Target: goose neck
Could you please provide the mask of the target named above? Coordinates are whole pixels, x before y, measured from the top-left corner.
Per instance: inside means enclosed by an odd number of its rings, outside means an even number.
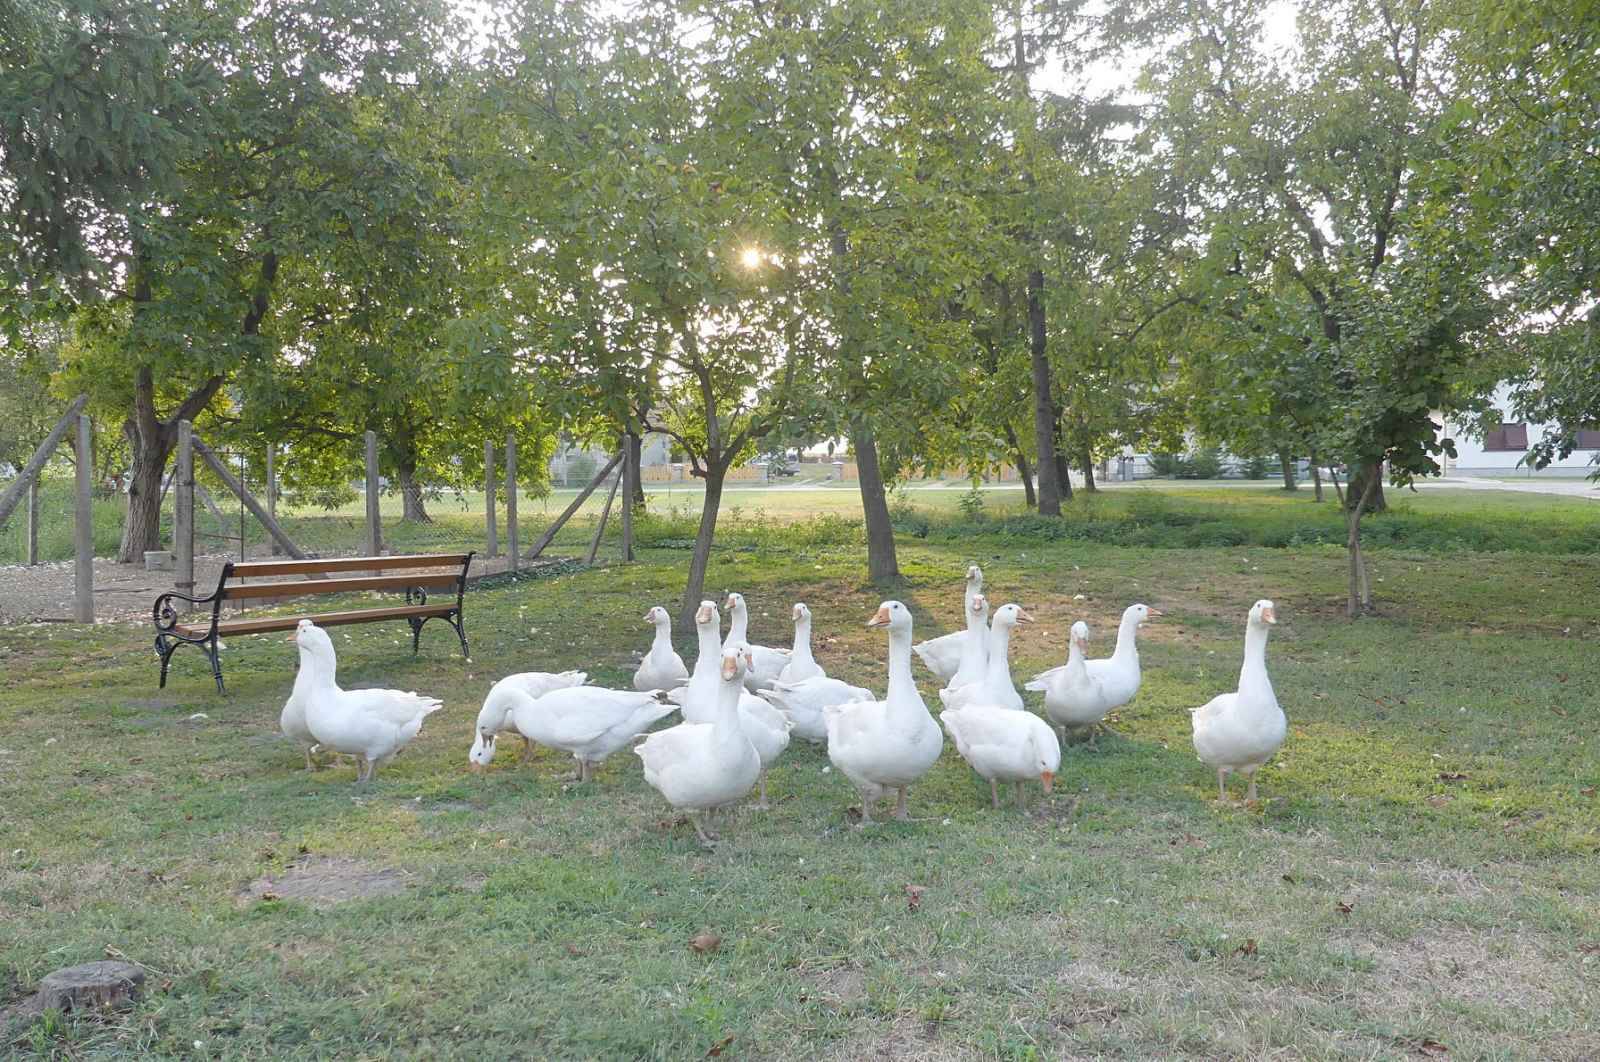
[[[915,697],[916,689],[911,666],[911,633],[890,628],[889,636],[888,673],[886,699],[892,705],[910,695]]]
[[[809,618],[796,621],[792,655],[803,658],[810,656],[811,622]]]
[[[1263,685],[1271,686],[1267,675],[1265,650],[1268,640],[1268,631],[1265,626],[1252,623],[1247,630],[1244,657],[1240,673],[1239,690],[1258,688]]]
[[[666,653],[671,651],[670,631],[667,625],[663,624],[656,625],[652,646],[652,652],[659,653]]]
[[[1009,641],[1011,633],[1010,624],[996,623],[990,632],[988,666],[988,673],[991,680],[1001,679],[1009,683]]]
[[[1136,644],[1138,627],[1137,617],[1127,616],[1120,622],[1116,644],[1113,653],[1114,659],[1125,660],[1138,656]]]

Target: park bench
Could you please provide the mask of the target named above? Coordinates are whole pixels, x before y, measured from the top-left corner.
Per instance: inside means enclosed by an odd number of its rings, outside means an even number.
[[[423,625],[430,619],[441,618],[456,630],[464,657],[469,652],[461,613],[467,573],[474,554],[432,554],[226,563],[213,594],[200,599],[174,591],[162,594],[154,602],[155,645],[160,661],[160,687],[165,687],[171,655],[182,645],[194,645],[207,654],[219,692],[224,691],[218,648],[221,637],[295,629],[302,618],[323,626],[403,620],[411,626],[415,654]],[[321,613],[308,612],[257,618],[222,618],[222,604],[265,603],[274,599],[375,590],[405,592],[405,605],[384,605]],[[454,590],[453,600],[429,603],[429,591]],[[247,581],[275,576],[317,576],[303,581]],[[209,616],[200,611],[180,610],[180,603],[209,607]],[[358,573],[334,578],[331,573]]]

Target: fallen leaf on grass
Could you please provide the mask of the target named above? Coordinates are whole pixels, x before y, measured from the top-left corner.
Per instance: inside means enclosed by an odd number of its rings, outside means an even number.
[[[1578,950],[1583,954],[1587,955],[1600,954],[1600,943],[1591,943],[1589,944],[1581,945]]]
[[[708,1050],[705,1057],[710,1058],[719,1057],[734,1040],[734,1036],[730,1034],[719,1041]]]
[[[1452,796],[1444,794],[1437,794],[1428,797],[1426,802],[1433,808],[1443,808],[1452,802],[1454,798]]]
[[[721,940],[718,936],[708,931],[703,931],[691,939],[690,944],[691,949],[698,953],[704,954],[716,951],[720,948]]]
[[[1564,719],[1568,717],[1568,712],[1558,706],[1551,706],[1551,711]]]
[[[1286,873],[1281,875],[1281,880],[1289,884],[1295,884],[1296,880],[1292,874]]]
[[[1596,787],[1591,786],[1580,789],[1580,794],[1586,797],[1592,797],[1596,795]]]
[[[1236,954],[1247,956],[1252,956],[1257,954],[1257,941],[1253,938],[1247,938],[1236,950]]]
[[[907,898],[908,911],[917,912],[920,908],[923,894],[925,890],[925,886],[909,884],[905,887]]]
[[[1417,1052],[1422,1055],[1432,1057],[1440,1057],[1448,1054],[1448,1050],[1444,1044],[1430,1038],[1424,1038],[1417,1048]]]
[[[1558,683],[1565,683],[1568,679],[1568,674],[1564,673],[1559,673],[1556,677]]]
[[[1343,915],[1349,915],[1353,909],[1353,905],[1345,901],[1341,900],[1336,902],[1336,910]]]
[[[1437,779],[1442,782],[1455,782],[1464,780],[1468,778],[1468,774],[1464,772],[1448,772],[1441,772],[1437,775]]]
[[[279,900],[281,898],[279,894],[271,891],[264,891],[260,896],[260,900],[263,902],[270,902]]]
[[[582,957],[583,952],[571,943],[566,943],[564,947],[566,951],[570,956],[575,958]]]

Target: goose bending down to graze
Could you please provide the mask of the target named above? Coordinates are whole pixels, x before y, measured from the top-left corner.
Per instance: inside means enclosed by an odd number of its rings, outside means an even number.
[[[1275,605],[1271,600],[1258,600],[1248,614],[1244,656],[1236,691],[1219,695],[1192,713],[1193,743],[1199,759],[1217,770],[1220,801],[1227,802],[1226,775],[1236,770],[1249,778],[1247,801],[1257,800],[1255,772],[1280,748],[1287,734],[1287,718],[1279,705],[1267,672],[1265,653],[1270,627],[1276,623]]]
[[[510,704],[510,718],[519,733],[536,743],[570,753],[578,764],[577,781],[586,782],[592,778],[595,768],[646,730],[653,723],[676,710],[676,706],[661,702],[658,691],[611,690],[590,685],[555,689],[535,699],[512,687],[496,687],[499,696]],[[491,737],[471,759],[475,767],[487,766],[494,756],[494,741]]]
[[[972,616],[974,598],[981,594],[983,586],[983,573],[975,563],[967,569],[963,603],[963,615],[968,623],[965,629],[924,641],[913,646],[913,650],[944,687],[952,685],[964,662],[964,654],[970,646],[968,635],[974,626]],[[981,674],[986,652],[986,638],[980,634],[975,650],[981,658],[973,669],[968,671],[963,681],[974,680]],[[978,626],[987,631],[987,607],[985,603],[983,615],[977,622]]]
[[[517,734],[523,742],[523,750],[519,762],[525,762],[533,752],[533,742],[518,732],[511,719],[511,710],[515,704],[505,691],[518,690],[529,697],[537,698],[556,689],[582,686],[588,676],[585,672],[573,670],[559,673],[531,672],[509,675],[495,683],[485,698],[475,725],[474,742],[469,753],[469,763],[480,766],[478,757],[486,744],[491,744],[498,735],[505,733]]]
[[[793,646],[788,659],[778,676],[776,682],[793,683],[816,677],[825,677],[825,672],[815,661],[811,647],[812,619],[808,606],[801,601],[793,606],[793,618],[795,629]]]
[[[654,626],[654,635],[651,647],[640,663],[633,680],[634,688],[639,691],[672,690],[684,684],[689,679],[689,672],[684,662],[673,646],[671,640],[671,620],[667,610],[660,606],[654,606],[645,614],[644,621]]]
[[[746,645],[750,650],[750,658],[752,662],[746,672],[744,683],[750,691],[771,687],[789,661],[790,650],[758,645],[750,642],[748,636],[748,607],[741,593],[733,592],[727,596],[725,607],[730,613],[730,627],[725,643],[729,645]]]
[[[1083,621],[1077,621],[1071,626],[1068,661],[1065,665],[1043,673],[1027,684],[1026,689],[1044,691],[1045,715],[1061,729],[1063,741],[1068,729],[1089,729],[1091,746],[1094,740],[1094,729],[1115,705],[1107,694],[1099,677],[1089,673],[1085,662],[1090,630]]]
[[[715,711],[710,722],[688,722],[648,735],[634,747],[642,761],[645,780],[674,807],[688,814],[702,843],[711,847],[718,837],[707,830],[699,817],[742,800],[755,785],[762,770],[760,757],[739,723],[739,703],[749,656],[731,647],[720,655]]]
[[[827,729],[824,715],[827,708],[844,703],[875,700],[871,691],[827,676],[816,676],[799,682],[791,683],[780,681],[770,690],[759,691],[757,695],[781,710],[793,721],[793,734],[814,743],[827,743]]]
[[[975,704],[985,704],[1018,711],[1024,710],[1024,703],[1014,684],[1009,668],[1009,645],[1012,631],[1019,622],[1033,622],[1033,617],[1017,604],[1005,604],[995,611],[990,630],[986,669],[981,681],[958,687],[942,689],[938,695],[946,708],[957,708]]]
[[[1018,807],[1025,807],[1023,782],[1038,778],[1046,795],[1051,791],[1054,776],[1060,765],[1060,745],[1052,728],[1034,713],[982,704],[974,704],[942,711],[939,717],[955,743],[959,753],[980,776],[990,781],[992,806],[999,809],[998,783],[1014,782]]]
[[[913,623],[909,609],[901,602],[884,601],[866,625],[889,628],[888,685],[884,701],[858,701],[829,707],[825,711],[829,760],[861,790],[863,805],[863,826],[871,824],[872,807],[889,789],[899,790],[895,817],[907,819],[907,789],[933,766],[943,748],[942,730],[929,714],[913,678],[910,664]]]
[[[318,744],[337,753],[355,755],[359,766],[357,784],[369,783],[377,771],[417,736],[426,716],[442,708],[442,701],[413,692],[384,689],[342,690],[336,683],[337,657],[329,635],[308,619],[302,619],[291,637],[300,651],[296,687],[303,690],[306,726]]]
[[[1119,626],[1115,648],[1111,657],[1084,661],[1085,671],[1106,704],[1101,716],[1132,701],[1140,688],[1141,680],[1140,662],[1136,644],[1138,633],[1143,623],[1164,613],[1141,603],[1135,603],[1124,610]],[[1051,701],[1051,686],[1065,679],[1066,664],[1038,674],[1024,686],[1025,690],[1046,692],[1047,712]]]

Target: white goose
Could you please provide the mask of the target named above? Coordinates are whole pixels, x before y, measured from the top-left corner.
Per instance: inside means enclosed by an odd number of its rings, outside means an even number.
[[[719,616],[714,602],[703,600],[695,615],[699,650],[694,671],[688,684],[667,694],[667,698],[680,706],[685,722],[708,723],[716,718],[720,685],[720,665],[724,647],[719,637]],[[792,720],[767,702],[746,692],[738,700],[738,718],[746,736],[761,757],[760,797],[757,806],[763,809],[767,808],[766,771],[788,746]],[[731,637],[726,647],[750,649],[732,641]]]
[[[946,708],[958,708],[970,705],[980,704],[1020,711],[1024,709],[1024,703],[1013,682],[1009,667],[1009,644],[1012,631],[1019,622],[1033,622],[1033,617],[1017,604],[1005,604],[995,611],[989,634],[988,662],[982,681],[959,687],[942,689],[938,695]]]
[[[727,596],[725,607],[730,613],[730,628],[726,641],[727,645],[745,645],[750,649],[752,662],[747,669],[744,681],[750,691],[771,687],[789,661],[790,650],[752,644],[748,638],[748,609],[742,594],[733,591]]]
[[[940,636],[917,644],[913,648],[921,660],[943,685],[950,685],[962,663],[963,651],[967,644],[967,629]],[[963,603],[963,614],[968,617],[968,631],[971,627],[970,616],[973,598],[981,593],[983,586],[983,573],[975,563],[967,569]]]
[[[998,782],[1014,782],[1018,808],[1025,806],[1023,782],[1038,778],[1046,795],[1051,791],[1054,776],[1060,765],[1060,745],[1052,728],[1031,712],[978,704],[942,711],[939,717],[955,743],[959,753],[979,775],[990,781],[992,806],[999,809]]]
[[[304,751],[307,772],[317,769],[312,754],[320,748],[306,721],[306,700],[313,674],[312,670],[302,667],[297,672],[294,686],[280,714],[280,730],[285,737]],[[291,636],[291,642],[298,636]]]
[[[1091,746],[1094,740],[1094,728],[1116,704],[1107,693],[1099,676],[1089,674],[1085,659],[1089,638],[1089,628],[1082,620],[1072,624],[1069,640],[1069,656],[1066,664],[1043,674],[1025,687],[1032,690],[1044,689],[1045,715],[1061,729],[1063,741],[1067,729],[1089,728]]]
[[[673,647],[671,640],[671,620],[667,610],[660,606],[654,606],[645,614],[644,621],[654,626],[654,636],[651,647],[634,675],[634,688],[638,691],[671,690],[683,685],[689,679],[689,672],[683,660]]]
[[[599,764],[633,740],[656,721],[677,710],[674,705],[660,702],[656,691],[629,691],[587,686],[557,688],[535,699],[514,686],[496,685],[485,703],[486,710],[494,700],[506,705],[517,731],[533,742],[570,753],[578,764],[577,781],[588,782]],[[492,735],[473,751],[472,762],[480,768],[492,761],[496,744]]]
[[[966,605],[967,630],[963,632],[962,651],[960,664],[946,686],[953,689],[983,681],[988,669],[990,633],[988,599],[981,593],[970,596]]]
[[[382,689],[342,690],[336,683],[337,659],[333,644],[327,633],[307,619],[300,621],[292,638],[298,644],[300,658],[296,686],[303,689],[306,726],[318,744],[335,752],[356,755],[359,767],[357,784],[369,783],[377,771],[418,735],[425,717],[443,706],[440,700],[411,692]]]
[[[1120,622],[1115,648],[1112,657],[1085,661],[1085,668],[1088,675],[1098,686],[1106,703],[1105,713],[1128,703],[1136,696],[1141,684],[1140,662],[1136,644],[1138,632],[1144,622],[1164,614],[1159,610],[1138,602],[1125,609]],[[1029,691],[1046,691],[1048,708],[1052,684],[1063,678],[1066,664],[1038,674],[1023,687]]]
[[[1220,801],[1227,802],[1226,775],[1237,770],[1249,778],[1247,801],[1257,800],[1255,773],[1281,746],[1286,738],[1287,720],[1277,700],[1267,672],[1265,654],[1270,626],[1276,623],[1275,606],[1271,600],[1257,600],[1248,614],[1244,656],[1236,692],[1221,694],[1192,713],[1193,741],[1199,760],[1217,769]]]
[[[872,823],[871,808],[890,788],[899,790],[895,817],[907,818],[907,789],[933,766],[944,746],[941,729],[928,712],[911,674],[912,615],[903,603],[885,600],[866,625],[889,628],[888,684],[885,700],[852,702],[825,708],[829,759],[860,789],[863,800],[863,826]]]
[[[778,676],[777,682],[793,683],[816,677],[825,677],[825,671],[815,661],[811,647],[812,616],[808,606],[801,602],[794,604],[792,613],[795,629],[793,647],[787,661]]]
[[[698,816],[741,800],[753,789],[761,772],[761,759],[739,725],[738,705],[748,658],[732,647],[720,656],[716,713],[710,723],[687,722],[649,735],[634,748],[642,762],[645,780],[675,808],[687,812],[703,845],[715,844],[716,835],[708,832]]]
[[[498,681],[486,697],[475,724],[474,742],[469,753],[469,765],[481,766],[477,759],[485,744],[491,744],[496,736],[503,733],[518,733],[511,719],[512,702],[504,696],[496,696],[501,687],[518,689],[530,697],[537,698],[556,689],[580,686],[586,681],[587,673],[573,670],[560,673],[530,672],[513,674]],[[533,752],[533,741],[519,734],[524,746],[519,762],[525,762]]]
[[[858,701],[870,701],[875,699],[871,691],[830,677],[819,675],[794,683],[779,681],[772,689],[759,691],[757,695],[785,713],[793,723],[793,734],[811,742],[826,743],[827,729],[824,714],[828,707]]]

